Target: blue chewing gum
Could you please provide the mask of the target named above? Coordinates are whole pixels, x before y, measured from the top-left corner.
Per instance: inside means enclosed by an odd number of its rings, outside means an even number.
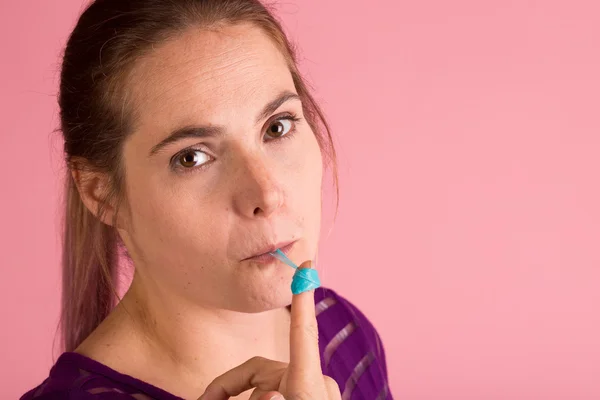
[[[269,254],[286,264],[295,269],[296,271],[293,276],[291,287],[292,293],[296,294],[315,289],[321,286],[321,284],[317,270],[310,268],[305,268],[299,269],[297,265],[290,260],[279,248],[275,251],[270,253]]]

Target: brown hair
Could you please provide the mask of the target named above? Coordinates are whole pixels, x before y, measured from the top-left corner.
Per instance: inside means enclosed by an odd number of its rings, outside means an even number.
[[[248,22],[262,29],[276,44],[286,59],[298,93],[302,100],[305,116],[316,135],[328,165],[332,166],[336,193],[339,194],[337,183],[336,156],[328,124],[297,68],[295,51],[272,12],[257,0],[96,0],[88,6],[79,19],[67,42],[62,65],[59,100],[61,130],[64,137],[64,148],[68,169],[83,168],[107,173],[111,187],[97,213],[102,216],[109,201],[117,208],[123,181],[120,157],[123,141],[131,131],[132,111],[126,107],[122,109],[125,99],[121,89],[126,83],[125,77],[139,56],[152,50],[152,45],[164,41],[193,26],[212,27]],[[104,223],[86,208],[82,201],[73,176],[68,174],[66,184],[66,211],[64,228],[62,313],[61,324],[64,350],[72,351],[98,326],[111,310],[117,300],[114,284],[119,257],[118,252],[122,244],[115,228]]]

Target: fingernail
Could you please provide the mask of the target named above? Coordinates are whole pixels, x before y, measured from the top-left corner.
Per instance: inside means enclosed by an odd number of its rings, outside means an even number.
[[[278,394],[279,395],[276,395],[270,398],[270,400],[285,400],[283,396]]]

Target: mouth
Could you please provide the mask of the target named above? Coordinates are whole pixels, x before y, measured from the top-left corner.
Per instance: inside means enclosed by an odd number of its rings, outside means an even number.
[[[296,241],[287,242],[281,242],[277,244],[268,246],[264,249],[262,249],[255,255],[247,258],[241,261],[249,261],[263,263],[269,263],[278,260],[269,253],[279,249],[287,255],[291,250],[296,242]]]

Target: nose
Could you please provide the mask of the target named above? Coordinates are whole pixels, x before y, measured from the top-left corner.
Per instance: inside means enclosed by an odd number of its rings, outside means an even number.
[[[246,217],[251,218],[260,218],[268,217],[278,210],[283,205],[284,199],[284,193],[282,188],[276,177],[275,168],[269,165],[267,160],[259,156],[247,156],[241,163],[235,180],[237,183],[234,196],[234,205],[237,212]]]

